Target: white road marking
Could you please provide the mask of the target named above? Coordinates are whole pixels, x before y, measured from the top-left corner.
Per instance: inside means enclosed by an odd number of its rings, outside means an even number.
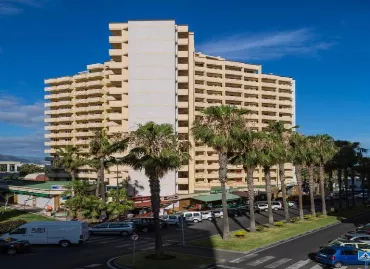
[[[275,258],[274,256],[267,256],[263,257],[252,262],[246,264],[252,266],[256,266],[268,261]]]
[[[255,254],[249,254],[244,256],[243,256],[230,261],[230,263],[239,263],[241,262],[255,257],[259,255]]]
[[[213,268],[218,268],[233,269],[241,269],[238,267],[234,267],[230,266],[222,265],[217,264],[217,266]]]
[[[267,268],[275,268],[292,260],[293,259],[284,258],[282,259],[281,259],[273,263],[266,266],[264,267]]]
[[[120,248],[128,246],[132,246],[132,243],[124,243],[126,244],[121,244],[116,246],[116,248]]]
[[[86,268],[93,268],[101,266],[103,264],[92,264],[90,265],[84,267]]]
[[[302,260],[286,268],[287,269],[298,269],[304,266],[310,262],[312,260],[308,259],[306,260]]]

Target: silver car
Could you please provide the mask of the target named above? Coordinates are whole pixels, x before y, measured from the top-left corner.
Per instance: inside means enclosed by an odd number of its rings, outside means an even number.
[[[165,218],[167,219],[163,219],[167,222],[168,225],[179,225],[181,221],[181,216],[179,215],[169,215]]]
[[[134,230],[134,224],[131,222],[111,222],[109,223],[105,223],[99,224],[89,228],[89,232],[91,235],[98,234],[111,234],[128,235],[133,234]]]

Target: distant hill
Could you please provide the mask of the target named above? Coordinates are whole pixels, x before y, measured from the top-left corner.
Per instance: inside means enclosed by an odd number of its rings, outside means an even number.
[[[45,157],[36,157],[20,156],[6,155],[0,154],[0,161],[15,161],[24,163],[28,163],[43,164],[45,163],[44,158]]]

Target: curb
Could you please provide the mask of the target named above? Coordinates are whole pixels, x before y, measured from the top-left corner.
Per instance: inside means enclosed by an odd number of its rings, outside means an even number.
[[[217,248],[212,248],[197,246],[191,246],[191,247],[203,249],[212,249],[220,251],[236,253],[244,254],[248,254],[257,253],[274,247],[282,244],[288,242],[298,239],[313,233],[329,228],[333,227],[342,223],[343,222],[339,221],[338,222],[331,224],[312,230],[306,232],[289,238],[278,241],[267,246],[265,246],[257,248],[247,251],[243,252],[244,251],[239,251],[225,250]],[[370,214],[370,212],[365,212],[345,219],[345,220],[349,220],[369,214]],[[196,240],[191,240],[194,241],[198,241]]]

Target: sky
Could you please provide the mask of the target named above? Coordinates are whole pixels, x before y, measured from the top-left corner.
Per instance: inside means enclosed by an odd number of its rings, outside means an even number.
[[[102,62],[109,60],[108,22],[125,22],[129,20],[174,19],[177,24],[188,24],[190,31],[194,32],[196,51],[248,63],[261,64],[263,72],[291,77],[296,80],[296,117],[300,132],[308,135],[327,133],[335,138],[360,142],[363,147],[370,148],[370,119],[369,115],[370,95],[370,51],[370,0],[314,0],[308,1],[286,0],[230,0],[226,1],[188,0],[178,1],[168,0],[0,0],[0,154],[9,154],[25,156],[43,156],[44,130],[44,79],[74,74],[85,69],[87,64]]]

